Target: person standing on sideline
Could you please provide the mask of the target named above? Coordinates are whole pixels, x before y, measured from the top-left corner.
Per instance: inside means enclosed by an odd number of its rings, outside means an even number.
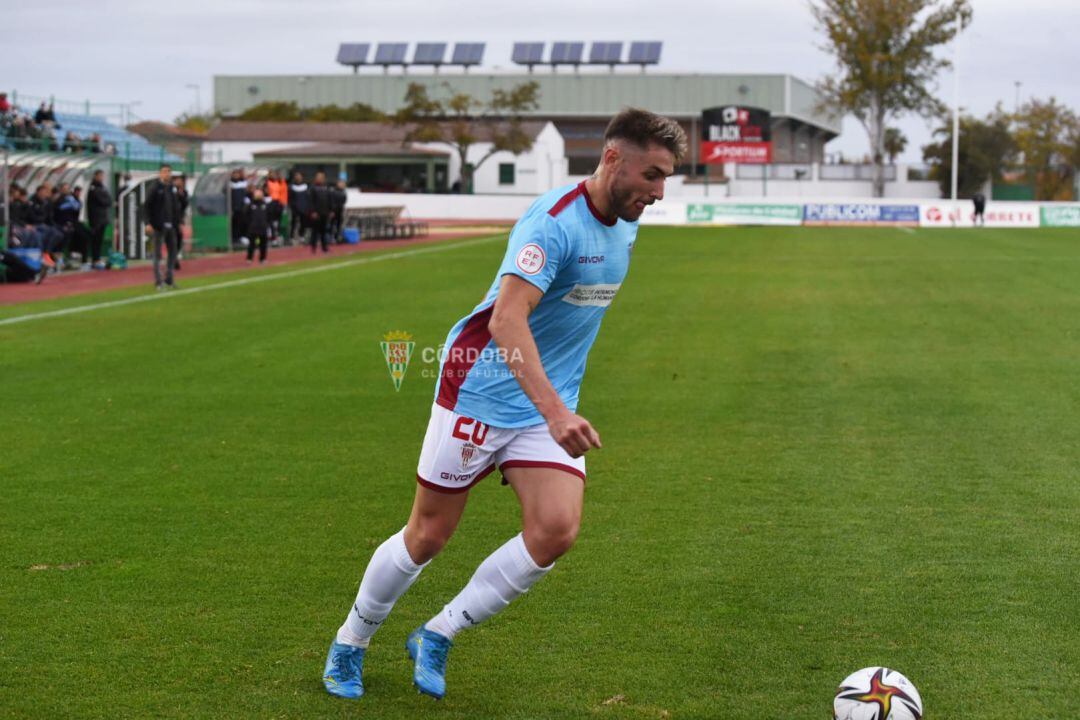
[[[186,189],[186,182],[184,174],[180,173],[173,176],[172,180],[177,192],[177,196],[180,204],[180,213],[176,231],[177,254],[174,269],[181,270],[181,259],[183,255],[184,241],[183,227],[185,223],[189,202],[189,195]]]
[[[177,240],[176,235],[181,213],[178,193],[171,177],[171,166],[163,163],[159,169],[159,177],[149,187],[144,207],[144,212],[147,219],[146,232],[151,236],[154,246],[154,269],[155,287],[159,290],[176,288],[173,275],[176,259]],[[163,277],[161,270],[163,249],[166,253],[165,263],[166,269]]]
[[[310,198],[309,187],[304,181],[303,174],[298,171],[293,173],[293,181],[289,187],[287,200],[290,213],[290,228],[288,238],[288,244],[292,244],[293,240],[300,236],[302,242],[308,228],[310,208]]]
[[[244,176],[243,168],[235,168],[231,173],[228,189],[231,215],[231,241],[233,249],[245,245],[244,226],[244,220],[246,213],[246,206],[249,202],[248,189],[248,183]]]
[[[105,232],[109,224],[113,203],[112,197],[104,182],[104,171],[99,170],[94,173],[88,191],[86,204],[90,235],[90,260],[94,269],[101,269],[101,249],[104,242]]]
[[[985,216],[986,198],[984,194],[980,192],[976,192],[972,198],[974,207],[974,224],[981,226],[985,226]]]
[[[312,228],[311,243],[311,252],[315,253],[320,242],[324,253],[329,252],[329,238],[330,230],[334,217],[334,200],[331,189],[326,185],[325,173],[319,170],[314,177],[314,183],[309,191],[311,208],[310,215]]]
[[[272,239],[280,239],[282,235],[280,224],[284,210],[288,203],[288,186],[285,180],[280,177],[277,171],[271,170],[268,174],[264,196],[266,197],[271,210],[271,229],[270,233]]]
[[[247,247],[247,262],[252,263],[257,243],[259,247],[259,264],[266,263],[271,225],[270,215],[271,211],[269,203],[265,202],[262,190],[254,189],[251,201],[247,206],[246,215],[245,236],[249,238],[249,243]]]
[[[332,188],[334,213],[331,223],[331,235],[335,243],[343,242],[342,229],[343,231],[344,213],[347,202],[347,188],[345,180],[339,180],[333,190]]]
[[[440,699],[446,693],[446,662],[456,634],[489,619],[544,577],[575,542],[582,513],[586,452],[602,446],[598,432],[576,409],[587,357],[603,318],[627,273],[640,217],[647,206],[663,198],[665,182],[687,150],[687,138],[677,122],[643,110],[625,109],[606,126],[600,166],[589,179],[548,192],[533,203],[512,230],[502,263],[483,301],[450,330],[442,357],[434,402],[419,459],[413,508],[405,527],[377,548],[366,567],[356,599],[331,643],[323,673],[324,688],[333,695],[356,699],[363,694],[363,659],[371,639],[398,600],[451,537],[463,513],[470,488],[497,467],[521,503],[523,530],[486,558],[457,596],[409,635],[405,646],[413,662],[413,682],[421,692]]]

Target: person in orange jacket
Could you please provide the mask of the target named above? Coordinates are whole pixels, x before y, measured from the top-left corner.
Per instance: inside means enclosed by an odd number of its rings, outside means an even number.
[[[268,201],[272,208],[271,221],[272,225],[271,232],[271,237],[280,237],[280,222],[284,208],[288,206],[288,184],[275,170],[271,170],[268,174],[265,184],[266,194],[269,199]]]

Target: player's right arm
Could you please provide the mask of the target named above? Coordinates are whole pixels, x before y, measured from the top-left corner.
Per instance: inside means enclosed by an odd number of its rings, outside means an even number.
[[[502,277],[488,328],[495,343],[505,355],[506,363],[526,395],[545,419],[552,437],[571,457],[579,457],[594,447],[601,447],[599,435],[587,420],[569,410],[563,402],[544,371],[537,346],[528,323],[529,316],[543,298],[543,291],[535,285],[513,274],[506,274]]]

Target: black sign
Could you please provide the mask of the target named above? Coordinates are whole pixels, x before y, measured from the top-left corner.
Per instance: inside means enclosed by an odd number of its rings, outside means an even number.
[[[725,106],[702,110],[701,162],[708,163],[739,162],[744,163],[768,163],[772,161],[771,126],[771,113],[766,109],[738,106]]]
[[[767,142],[771,140],[771,113],[766,109],[740,106],[725,106],[702,110],[702,141],[709,142]]]

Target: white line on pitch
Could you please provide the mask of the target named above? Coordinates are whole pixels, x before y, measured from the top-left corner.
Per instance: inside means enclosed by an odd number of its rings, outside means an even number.
[[[441,244],[397,252],[363,257],[307,268],[243,278],[185,289],[137,296],[124,299],[0,319],[0,326],[14,324],[39,319],[51,318],[87,312],[102,309],[158,300],[209,291],[299,276],[333,270],[387,260],[396,259],[460,248],[488,242],[505,236],[499,235],[486,237],[452,244]]]
[[[913,228],[900,226],[900,227],[896,228],[902,232],[909,234],[915,234],[916,231]]]

